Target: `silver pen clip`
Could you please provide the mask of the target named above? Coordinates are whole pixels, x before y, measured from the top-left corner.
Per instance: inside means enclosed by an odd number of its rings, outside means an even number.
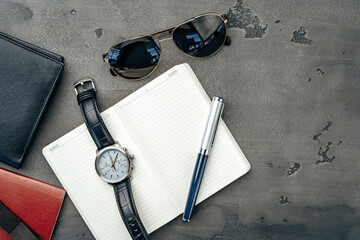
[[[214,142],[218,128],[218,125],[220,121],[223,111],[224,107],[224,104],[222,103],[220,112],[219,117],[218,117],[216,122],[214,135],[212,140],[211,147],[214,147]]]

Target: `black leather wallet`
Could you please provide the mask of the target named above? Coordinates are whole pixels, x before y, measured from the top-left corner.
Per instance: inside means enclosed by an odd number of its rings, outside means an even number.
[[[0,133],[0,161],[17,168],[19,168],[25,153],[33,137],[42,115],[61,72],[64,66],[63,57],[13,37],[0,32]]]

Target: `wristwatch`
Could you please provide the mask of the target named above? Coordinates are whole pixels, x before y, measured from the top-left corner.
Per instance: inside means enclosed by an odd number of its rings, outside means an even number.
[[[131,189],[130,178],[130,174],[133,167],[132,163],[134,156],[129,154],[126,148],[121,146],[118,142],[115,142],[105,125],[97,107],[96,98],[96,90],[93,79],[89,77],[78,80],[74,83],[74,87],[78,102],[88,130],[97,147],[97,150],[95,162],[95,169],[100,178],[113,186],[120,214],[132,238],[138,240],[146,240],[150,239],[141,221],[136,209]]]

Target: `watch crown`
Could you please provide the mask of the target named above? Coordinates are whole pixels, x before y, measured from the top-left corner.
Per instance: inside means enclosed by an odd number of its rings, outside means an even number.
[[[134,155],[132,154],[130,154],[129,157],[132,161],[134,159]]]
[[[134,167],[134,165],[131,165],[131,169],[135,168]]]

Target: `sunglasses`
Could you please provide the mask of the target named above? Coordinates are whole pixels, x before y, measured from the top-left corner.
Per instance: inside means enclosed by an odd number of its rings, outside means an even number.
[[[184,53],[192,57],[207,57],[213,55],[219,51],[223,45],[230,45],[231,41],[230,37],[226,36],[226,25],[228,19],[226,14],[208,13],[191,18],[179,24],[151,34],[139,36],[127,39],[117,43],[111,47],[108,51],[103,54],[103,58],[104,62],[108,62],[110,66],[110,74],[129,80],[139,80],[147,77],[155,70],[159,63],[161,50],[160,42],[166,40],[172,39],[176,46]]]

